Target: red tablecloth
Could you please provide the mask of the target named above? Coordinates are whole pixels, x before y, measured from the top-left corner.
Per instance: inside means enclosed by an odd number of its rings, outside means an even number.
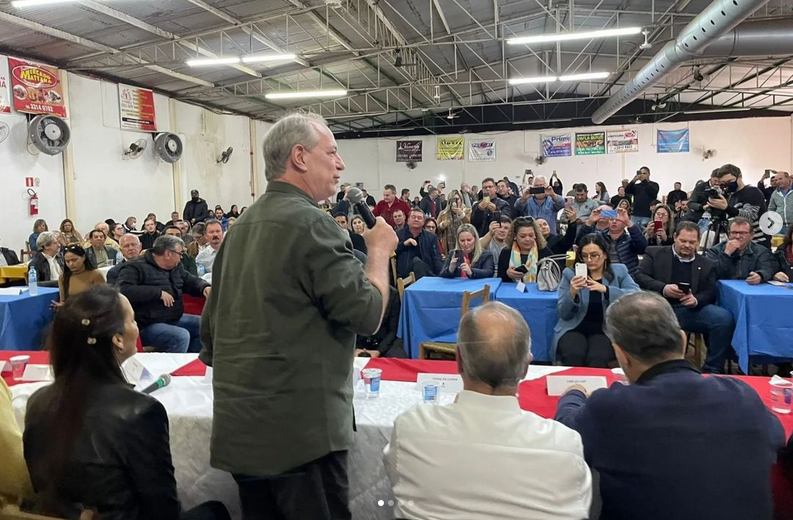
[[[416,382],[418,373],[432,373],[453,374],[457,373],[456,361],[439,361],[372,358],[366,367],[383,369],[383,380],[391,381]],[[559,398],[547,395],[545,376],[532,381],[525,381],[519,386],[518,397],[521,408],[535,413],[542,417],[553,418]],[[761,397],[768,407],[771,404],[767,377],[729,376],[734,377],[750,385]],[[172,372],[172,376],[205,376],[207,366],[197,359]],[[600,375],[606,377],[609,385],[613,383],[615,378],[609,369],[571,368],[563,372],[567,375]],[[48,363],[48,352],[32,352],[0,351],[0,361],[6,361],[14,355],[27,354],[31,355],[31,363],[38,364]],[[787,437],[793,433],[793,414],[784,415],[776,414],[785,429]],[[4,372],[2,376],[10,386],[18,383],[10,379],[10,372]]]

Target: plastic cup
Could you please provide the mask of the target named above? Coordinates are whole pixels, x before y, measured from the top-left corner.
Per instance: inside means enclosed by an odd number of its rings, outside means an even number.
[[[21,379],[24,373],[25,369],[28,364],[30,360],[30,355],[19,355],[19,356],[10,357],[9,361],[11,365],[12,379],[16,381]]]
[[[773,411],[782,414],[790,414],[793,407],[793,383],[789,380],[779,378],[769,381],[770,389],[771,407]]]
[[[383,370],[376,368],[363,369],[362,374],[366,390],[366,394],[367,398],[375,398],[379,396],[382,371]]]
[[[424,386],[422,390],[423,395],[423,402],[430,404],[436,404],[438,400],[439,388],[437,384],[429,383]]]

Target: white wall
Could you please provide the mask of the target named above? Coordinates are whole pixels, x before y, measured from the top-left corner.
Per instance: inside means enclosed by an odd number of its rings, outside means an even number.
[[[23,247],[27,249],[26,243],[36,219],[41,218],[45,219],[51,229],[56,229],[66,213],[62,161],[61,156],[50,156],[38,153],[32,154],[27,151],[27,119],[24,115],[15,113],[8,115],[0,115],[0,121],[9,125],[11,132],[7,140],[0,144],[0,210],[2,214],[0,221],[0,236],[3,246],[13,250],[18,254]],[[39,186],[32,188],[37,192],[39,199],[39,216],[29,216],[29,198],[25,181],[26,176],[39,179]]]
[[[197,106],[177,102],[173,104],[175,111],[176,133],[183,137],[185,150],[179,165],[182,175],[182,193],[184,201],[188,200],[190,189],[198,189],[202,197],[206,199],[211,209],[219,203],[227,212],[234,203],[240,207],[251,205],[253,189],[251,181],[251,141],[249,119],[241,116],[219,115]],[[234,151],[228,163],[218,165],[217,160],[227,147],[233,147]]]
[[[121,131],[117,85],[69,74],[70,125],[72,130],[72,142],[74,173],[74,213],[71,217],[80,233],[88,233],[96,223],[110,218],[123,223],[128,216],[137,216],[139,228],[148,212],[155,212],[162,222],[168,220],[174,204],[174,192],[172,166],[155,156],[151,133]],[[169,103],[167,97],[156,95],[155,102],[158,130],[169,131]],[[147,139],[149,148],[136,160],[125,160],[122,153],[129,145],[139,139]]]
[[[545,164],[538,166],[533,162],[539,151],[540,134],[615,129],[622,127],[605,126],[564,130],[500,132],[486,134],[465,134],[466,140],[495,138],[497,160],[493,162],[443,161],[436,160],[436,137],[406,138],[423,140],[423,159],[413,171],[395,160],[396,138],[385,138],[338,141],[341,155],[347,165],[341,181],[350,183],[361,182],[379,200],[384,184],[394,184],[398,190],[409,188],[414,197],[425,179],[437,183],[440,176],[445,176],[448,189],[458,188],[462,180],[479,187],[483,178],[491,176],[497,179],[507,175],[520,182],[524,169],[530,168],[537,174],[549,176],[556,170],[567,190],[575,182],[585,182],[594,195],[594,182],[603,181],[611,194],[615,194],[621,178],[632,178],[638,168],[645,165],[651,168],[653,180],[659,183],[662,195],[673,189],[673,182],[681,181],[685,190],[692,189],[696,180],[708,177],[712,169],[729,162],[740,166],[748,182],[757,183],[765,168],[790,170],[793,164],[792,132],[793,118],[753,118],[749,119],[706,121],[662,125],[644,124],[631,126],[639,130],[639,151],[634,153],[550,158]],[[655,146],[656,130],[681,128],[690,127],[691,152],[679,154],[657,154]],[[705,149],[716,149],[717,156],[703,162],[701,153]]]
[[[0,145],[0,207],[3,211],[0,234],[5,246],[21,250],[36,217],[28,217],[25,177],[39,178],[40,217],[46,219],[53,230],[66,215],[65,174],[74,184],[73,219],[81,232],[87,232],[97,222],[110,217],[120,221],[133,214],[141,221],[152,210],[165,222],[173,209],[181,210],[191,188],[198,188],[211,207],[220,203],[227,211],[231,204],[248,207],[267,187],[261,146],[271,124],[236,116],[215,114],[202,108],[154,95],[159,131],[172,131],[182,136],[185,148],[183,157],[176,167],[155,158],[151,134],[120,130],[117,85],[68,73],[73,170],[64,171],[64,155],[49,156],[27,152],[27,117],[20,114],[0,115],[0,119],[11,126],[11,137]],[[339,141],[340,152],[347,166],[341,177],[344,182],[361,182],[379,200],[384,183],[410,188],[414,197],[425,178],[436,183],[444,175],[450,189],[464,181],[481,186],[481,178],[510,176],[519,181],[525,168],[547,175],[556,170],[568,188],[573,181],[587,183],[592,191],[595,181],[603,180],[613,195],[621,178],[630,178],[638,167],[648,165],[664,193],[671,189],[673,181],[682,180],[685,190],[722,163],[733,162],[742,168],[748,181],[757,181],[765,168],[793,169],[791,118],[767,118],[680,123],[662,128],[690,127],[692,152],[685,154],[657,154],[655,150],[655,124],[638,125],[641,151],[631,154],[554,158],[539,167],[534,164],[542,131],[466,134],[466,139],[493,138],[497,141],[497,162],[439,161],[435,160],[435,136],[424,137],[423,160],[413,171],[395,160],[395,138]],[[121,153],[130,143],[142,138],[149,142],[149,148],[137,160],[124,160]],[[217,157],[230,145],[235,149],[230,162],[218,166]],[[702,162],[701,151],[706,148],[719,151],[715,158]],[[259,185],[254,190],[252,174]]]

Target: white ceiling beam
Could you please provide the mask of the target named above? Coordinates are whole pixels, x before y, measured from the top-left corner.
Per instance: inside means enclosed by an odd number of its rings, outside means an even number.
[[[179,36],[166,30],[162,29],[137,18],[102,4],[93,0],[81,0],[80,3],[89,9],[96,12],[123,22],[171,41],[178,40]],[[211,58],[215,58],[220,57],[215,53],[205,49],[188,41],[181,41],[179,44],[203,56]],[[262,77],[259,73],[253,69],[242,65],[232,65],[232,67],[246,74],[256,77]]]
[[[0,11],[0,20],[8,23],[80,45],[84,47],[98,51],[123,57],[139,64],[151,70],[188,82],[207,87],[215,87],[213,83],[191,76],[174,71],[161,66],[149,64],[143,59],[125,53],[117,49],[64,31],[29,20],[25,19]]]
[[[214,7],[202,0],[187,0],[191,3],[224,20],[233,24],[255,40],[276,52],[282,54],[286,53],[282,48],[264,36],[247,26],[240,20]],[[310,62],[298,57],[294,61],[305,67],[311,67]]]
[[[447,34],[451,35],[451,30],[438,0],[432,0],[435,7],[441,19],[443,25],[447,33]]]

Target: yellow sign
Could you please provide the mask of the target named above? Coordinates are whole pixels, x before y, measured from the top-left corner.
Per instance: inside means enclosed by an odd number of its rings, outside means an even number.
[[[464,154],[464,146],[465,142],[463,137],[450,138],[442,137],[437,137],[437,149],[436,158],[439,160],[463,160]]]

